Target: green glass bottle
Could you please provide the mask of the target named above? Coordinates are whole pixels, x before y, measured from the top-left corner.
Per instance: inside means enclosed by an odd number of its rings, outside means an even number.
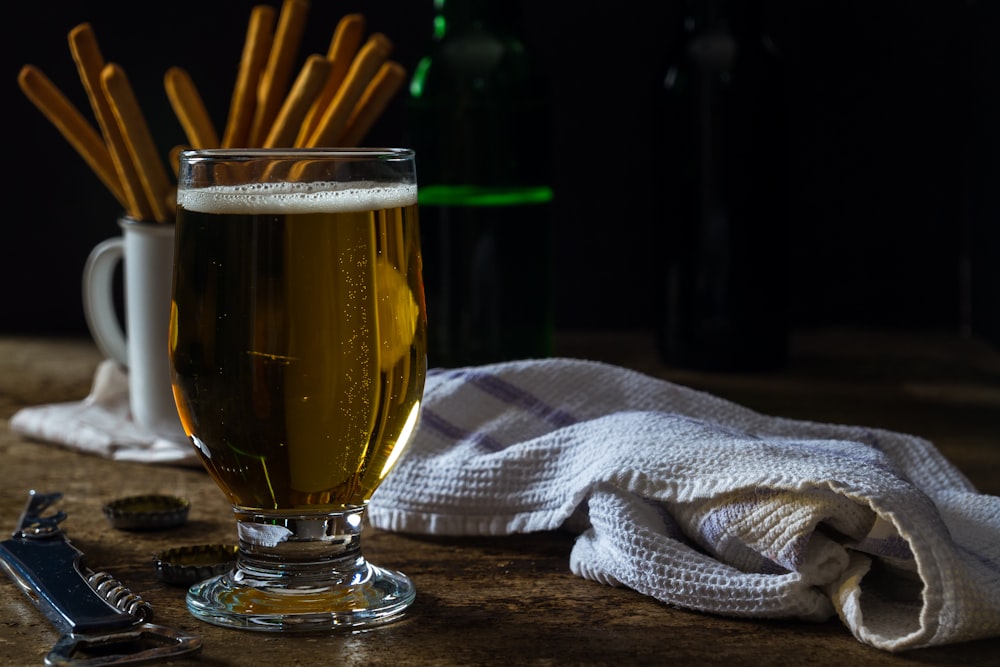
[[[430,51],[416,66],[409,90],[408,117],[411,143],[417,155],[424,277],[428,317],[428,358],[430,365],[448,367],[551,355],[553,344],[552,236],[547,93],[545,82],[522,36],[519,5],[483,0],[435,0],[434,36]]]

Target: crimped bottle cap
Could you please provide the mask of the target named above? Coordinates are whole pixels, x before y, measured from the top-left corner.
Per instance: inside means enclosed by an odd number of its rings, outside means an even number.
[[[175,527],[184,524],[187,520],[190,504],[186,499],[165,495],[143,495],[117,499],[106,504],[102,510],[113,528],[124,530],[151,530]]]
[[[217,544],[210,544],[172,548],[154,556],[154,566],[157,576],[166,583],[184,585],[190,585],[225,572],[233,566],[238,549],[237,545]]]

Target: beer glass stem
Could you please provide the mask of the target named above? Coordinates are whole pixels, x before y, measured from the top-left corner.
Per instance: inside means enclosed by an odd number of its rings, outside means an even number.
[[[249,629],[281,631],[308,631],[371,626],[394,620],[412,603],[416,592],[406,575],[371,565],[361,552],[361,536],[364,507],[323,514],[268,513],[235,508],[240,548],[232,571],[196,584],[188,590],[187,605],[193,615],[212,624]]]

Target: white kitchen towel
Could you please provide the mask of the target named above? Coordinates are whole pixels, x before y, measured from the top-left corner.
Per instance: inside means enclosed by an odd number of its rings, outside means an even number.
[[[127,372],[113,361],[105,360],[97,368],[90,392],[85,400],[25,407],[16,412],[10,420],[10,429],[27,437],[115,460],[202,467],[192,446],[187,440],[160,437],[135,423],[131,416],[129,405]]]
[[[879,429],[807,422],[763,415],[717,397],[622,368],[593,362],[554,358],[449,370],[435,369],[428,376],[421,419],[410,447],[374,496],[368,512],[373,525],[386,530],[435,535],[496,535],[560,529],[579,532],[568,563],[574,574],[606,584],[627,587],[671,605],[728,616],[825,620],[837,614],[859,641],[891,652],[1000,635],[1000,497],[982,494],[925,439]]]

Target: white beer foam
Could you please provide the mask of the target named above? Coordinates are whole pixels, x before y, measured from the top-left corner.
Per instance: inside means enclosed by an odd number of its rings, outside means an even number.
[[[321,182],[297,183],[238,184],[237,186],[219,186],[177,191],[177,204],[187,210],[208,213],[278,214],[285,213],[348,212],[382,209],[415,204],[417,200],[417,188],[416,184],[354,183]]]

